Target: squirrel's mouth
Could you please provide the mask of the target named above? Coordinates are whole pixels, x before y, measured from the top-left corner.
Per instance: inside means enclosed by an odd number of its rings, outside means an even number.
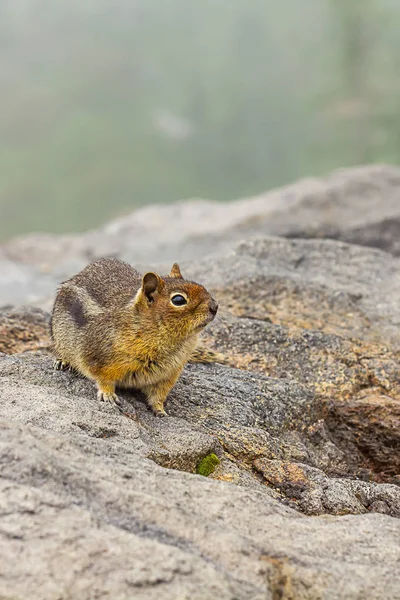
[[[216,313],[210,311],[203,321],[196,327],[196,330],[199,331],[205,328],[208,324],[214,320]]]

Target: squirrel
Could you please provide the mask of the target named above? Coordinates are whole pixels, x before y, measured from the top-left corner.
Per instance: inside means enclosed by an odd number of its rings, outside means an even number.
[[[156,416],[165,416],[164,403],[169,392],[175,384],[187,362],[218,362],[219,354],[197,346],[199,333],[214,319],[219,305],[202,285],[183,279],[178,264],[174,264],[169,275],[162,277],[151,271],[142,276],[129,264],[114,258],[102,258],[88,265],[79,273],[60,285],[55,299],[50,322],[51,339],[57,357],[53,367],[58,370],[72,369],[97,383],[99,400],[108,400],[120,404],[115,388],[138,388],[145,394],[148,404]]]

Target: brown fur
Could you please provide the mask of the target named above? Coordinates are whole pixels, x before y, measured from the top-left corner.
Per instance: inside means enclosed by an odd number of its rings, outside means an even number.
[[[164,403],[168,393],[176,382],[186,362],[196,357],[196,349],[199,332],[215,317],[218,305],[203,286],[183,279],[178,264],[173,265],[170,276],[162,277],[154,273],[147,273],[143,277],[131,266],[117,259],[101,259],[88,266],[61,286],[56,297],[51,318],[51,332],[57,358],[56,362],[57,368],[71,367],[97,383],[99,398],[118,401],[115,391],[115,386],[139,388],[143,391],[152,410],[157,414],[165,414]],[[171,299],[175,292],[187,298],[187,304],[177,307],[172,304]]]
[[[228,364],[226,356],[222,354],[209,349],[202,346],[195,347],[195,349],[189,359],[189,363],[215,363]]]

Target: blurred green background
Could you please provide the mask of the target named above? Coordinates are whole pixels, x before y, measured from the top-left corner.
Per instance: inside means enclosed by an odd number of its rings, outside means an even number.
[[[303,176],[324,174],[333,168],[369,162],[400,163],[400,2],[394,0],[138,0],[0,0],[0,240],[27,231],[75,231],[87,229],[144,204],[196,197],[224,200],[252,195]]]

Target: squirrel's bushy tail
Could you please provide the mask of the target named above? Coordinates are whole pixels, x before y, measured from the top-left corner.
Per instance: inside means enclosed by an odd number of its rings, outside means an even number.
[[[221,353],[215,352],[203,346],[198,346],[194,351],[191,356],[189,360],[190,363],[217,363],[226,364],[227,361],[225,356]]]

